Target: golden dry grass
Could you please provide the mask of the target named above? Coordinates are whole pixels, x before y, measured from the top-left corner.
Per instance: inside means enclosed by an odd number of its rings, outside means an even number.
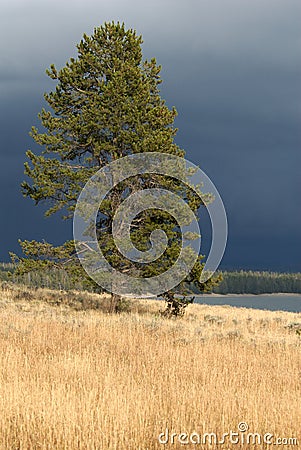
[[[0,314],[0,450],[25,449],[64,449],[139,450],[192,448],[245,449],[268,448],[263,445],[221,444],[215,445],[180,445],[176,438],[174,443],[160,444],[157,436],[167,428],[173,433],[214,432],[219,436],[231,430],[236,431],[238,423],[244,421],[249,425],[249,431],[263,434],[268,432],[283,438],[296,437],[301,445],[300,420],[301,339],[294,328],[294,323],[301,322],[300,314],[197,305],[188,306],[186,316],[180,320],[163,319],[156,314],[163,304],[153,301],[136,302],[131,314],[110,315],[97,310],[75,310],[62,301],[56,306],[52,305],[62,294],[44,290],[30,291],[7,286],[1,291]],[[88,306],[97,297],[85,293]],[[275,448],[299,448],[295,445],[279,445]]]

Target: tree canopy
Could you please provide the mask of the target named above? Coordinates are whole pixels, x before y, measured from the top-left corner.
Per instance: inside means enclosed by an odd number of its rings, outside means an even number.
[[[161,68],[154,58],[144,62],[141,49],[142,39],[133,29],[126,29],[124,24],[110,22],[96,28],[91,36],[85,34],[77,46],[78,56],[71,59],[59,70],[52,64],[46,73],[56,84],[55,90],[44,95],[50,109],[42,109],[39,115],[43,132],[33,126],[30,135],[42,148],[41,154],[36,154],[30,150],[26,153],[29,161],[24,164],[27,180],[22,183],[22,194],[33,199],[37,205],[45,201],[48,205],[46,216],[60,211],[64,219],[72,218],[79,194],[91,176],[111,162],[128,155],[146,152],[155,152],[171,154],[183,158],[186,153],[173,142],[177,131],[173,124],[177,113],[175,108],[169,108],[161,97],[159,88],[162,81],[160,77]],[[163,211],[149,210],[143,212],[132,221],[131,240],[142,251],[149,249],[149,236],[152,231],[159,228],[164,230],[168,238],[168,245],[160,260],[148,265],[125,260],[116,248],[112,238],[112,222],[116,208],[121,204],[125,197],[141,189],[152,188],[160,186],[173,191],[182,196],[195,213],[204,202],[186,187],[172,179],[164,179],[158,175],[134,177],[113,189],[100,206],[97,222],[97,234],[100,247],[113,267],[134,275],[149,277],[160,273],[176,260],[179,253],[179,227],[171,215]],[[20,258],[12,255],[19,263],[19,273],[47,267],[63,267],[72,277],[84,279],[86,283],[100,289],[83,270],[76,256],[74,241],[69,241],[56,248],[47,242],[23,241],[21,245],[25,257]],[[191,273],[175,291],[164,294],[167,299],[174,298],[174,292],[187,292],[187,283],[193,283],[202,291],[209,289],[218,281],[212,279],[202,285],[199,281],[203,266],[200,255]]]

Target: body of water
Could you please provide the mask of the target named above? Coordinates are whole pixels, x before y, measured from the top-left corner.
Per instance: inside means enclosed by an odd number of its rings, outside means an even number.
[[[195,298],[195,303],[214,305],[228,305],[236,307],[240,307],[276,311],[301,312],[301,295],[287,295],[285,294],[281,295],[277,294],[277,295],[252,295],[232,296],[216,296],[212,297],[208,296],[199,296]]]

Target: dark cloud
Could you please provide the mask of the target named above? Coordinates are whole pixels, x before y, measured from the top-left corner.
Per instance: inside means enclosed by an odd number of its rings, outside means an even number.
[[[22,197],[18,186],[23,177],[22,166],[26,149],[34,146],[27,134],[32,124],[38,124],[36,116],[43,104],[43,92],[52,89],[53,84],[45,75],[45,68],[54,62],[60,68],[75,52],[75,46],[84,32],[89,33],[106,20],[123,21],[143,35],[145,58],[155,56],[162,66],[162,94],[169,106],[175,105],[178,111],[177,125],[179,129],[177,141],[187,152],[187,157],[206,171],[218,188],[225,202],[229,219],[229,245],[223,263],[225,267],[244,267],[286,270],[301,270],[300,246],[301,242],[300,173],[300,81],[301,77],[300,46],[300,21],[301,5],[298,0],[245,0],[163,1],[106,1],[92,0],[69,2],[65,1],[5,0],[2,4],[0,43],[1,159],[0,179],[2,212],[1,231],[5,238],[1,248],[0,259],[6,259],[8,250],[15,249],[17,238],[45,238],[50,241],[59,242],[70,236],[71,226],[60,222],[59,218],[43,219],[41,210]]]

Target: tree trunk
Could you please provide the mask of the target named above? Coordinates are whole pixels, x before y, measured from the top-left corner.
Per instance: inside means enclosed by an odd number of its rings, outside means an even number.
[[[120,308],[119,308],[120,306],[121,296],[117,294],[112,293],[111,296],[110,303],[110,307],[109,312],[111,313],[115,313],[119,312]]]

